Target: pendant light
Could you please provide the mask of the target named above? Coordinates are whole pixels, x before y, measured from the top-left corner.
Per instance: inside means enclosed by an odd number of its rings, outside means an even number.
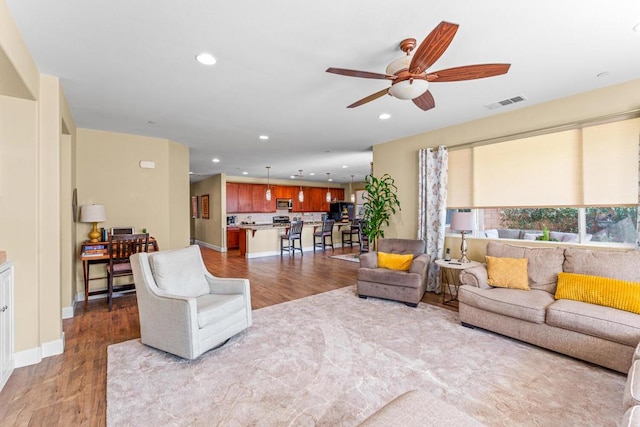
[[[300,203],[304,202],[304,192],[303,192],[301,183],[300,182],[300,187],[298,195],[298,199]],[[303,176],[302,171],[303,173],[303,170],[299,170],[299,177],[302,178]]]
[[[271,201],[272,196],[270,188],[270,166],[268,166],[266,167],[267,171],[267,176],[268,182],[267,189],[265,195],[266,202],[267,201]]]
[[[332,199],[331,194],[329,187],[327,187],[326,200],[327,203],[330,203]],[[329,183],[330,179],[329,177],[331,173],[327,172],[327,179]]]
[[[354,189],[354,181],[353,183],[354,176],[355,175],[351,174],[351,190],[350,201],[353,203],[355,203],[356,199],[356,197]]]

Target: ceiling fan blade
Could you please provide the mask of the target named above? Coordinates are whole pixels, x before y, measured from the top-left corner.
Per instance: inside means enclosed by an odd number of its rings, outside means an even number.
[[[414,104],[424,111],[426,111],[435,107],[435,100],[429,90],[422,95],[418,97],[413,99]]]
[[[418,47],[415,52],[409,67],[410,72],[416,74],[422,73],[438,60],[445,51],[453,39],[459,26],[455,24],[444,21],[442,21],[423,41]]]
[[[501,75],[507,73],[511,64],[480,64],[474,65],[463,66],[441,70],[433,72],[427,74],[427,80],[430,82],[445,82],[469,80],[477,79]]]
[[[348,108],[352,108],[357,107],[366,103],[370,102],[383,96],[388,93],[388,88],[375,93],[368,96],[346,107]]]
[[[374,79],[388,79],[392,80],[396,78],[396,76],[387,74],[376,73],[363,71],[335,68],[331,67],[326,70],[326,72],[336,74],[355,77]]]

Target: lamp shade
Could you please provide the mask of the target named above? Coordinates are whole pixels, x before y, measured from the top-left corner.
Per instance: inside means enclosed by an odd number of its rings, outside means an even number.
[[[450,226],[451,230],[464,231],[472,231],[474,228],[474,216],[473,212],[453,212],[451,216],[451,221]]]
[[[93,204],[91,205],[83,205],[81,209],[80,222],[87,222],[91,223],[96,222],[106,222],[106,213],[104,205],[99,205]]]

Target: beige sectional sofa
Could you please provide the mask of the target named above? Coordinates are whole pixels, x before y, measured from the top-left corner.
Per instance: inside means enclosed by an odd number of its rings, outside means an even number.
[[[629,370],[634,350],[640,341],[640,315],[608,307],[571,300],[554,298],[558,273],[564,272],[606,277],[640,283],[640,251],[602,251],[571,247],[563,248],[530,248],[489,241],[486,254],[495,257],[528,258],[529,291],[488,286],[488,273],[484,265],[464,270],[460,276],[462,285],[459,289],[459,316],[463,325],[479,327],[485,329],[625,373]]]

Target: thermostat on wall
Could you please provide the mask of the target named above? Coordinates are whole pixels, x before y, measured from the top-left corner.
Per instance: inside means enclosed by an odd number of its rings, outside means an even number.
[[[151,161],[140,161],[139,164],[141,168],[150,169],[156,168],[155,167],[155,162]]]

